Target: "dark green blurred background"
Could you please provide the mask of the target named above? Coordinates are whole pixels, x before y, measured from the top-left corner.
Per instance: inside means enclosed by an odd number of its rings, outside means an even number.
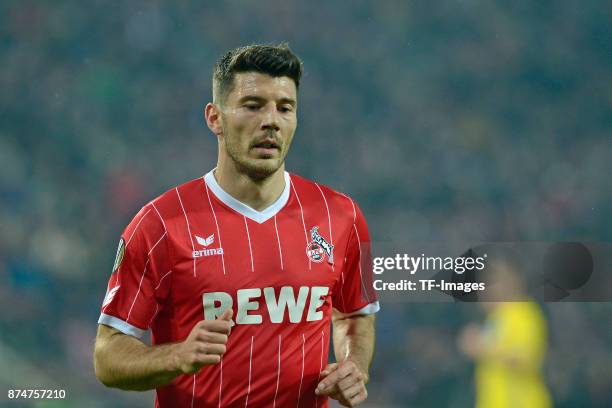
[[[121,231],[143,204],[178,183],[201,176],[216,164],[216,140],[206,127],[201,112],[210,98],[212,65],[225,50],[250,43],[287,41],[304,62],[305,73],[300,91],[298,130],[286,168],[350,194],[362,207],[375,240],[470,241],[573,240],[612,241],[612,3],[608,1],[375,1],[326,2],[214,1],[1,1],[0,12],[0,405],[5,404],[7,388],[66,388],[69,397],[60,403],[34,405],[59,407],[152,406],[152,396],[108,390],[96,382],[90,360],[98,315]],[[368,407],[469,407],[473,402],[472,366],[456,351],[455,336],[466,321],[480,318],[475,304],[385,304],[379,315],[378,350],[372,374]],[[608,303],[545,304],[551,339],[545,374],[557,407],[609,407],[612,401],[612,305]]]

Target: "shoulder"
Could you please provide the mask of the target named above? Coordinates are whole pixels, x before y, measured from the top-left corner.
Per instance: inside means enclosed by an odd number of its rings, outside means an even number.
[[[535,303],[530,301],[524,301],[522,302],[508,302],[503,304],[500,308],[500,317],[512,325],[519,326],[527,326],[538,325],[543,319],[539,306]]]
[[[177,217],[184,217],[184,213],[189,211],[197,204],[201,202],[205,199],[206,191],[203,177],[202,176],[173,187],[148,202],[143,208],[144,211],[152,210],[162,222],[173,219]]]
[[[322,201],[328,207],[330,212],[341,214],[350,221],[354,223],[358,218],[362,217],[361,212],[357,204],[351,197],[344,193],[325,185],[292,173],[290,173],[292,188],[303,205],[317,205],[317,203]]]
[[[545,320],[542,310],[539,305],[535,302],[530,300],[531,301],[519,302],[520,310],[517,306],[516,316],[517,320],[524,320],[529,321],[537,325],[542,324]]]

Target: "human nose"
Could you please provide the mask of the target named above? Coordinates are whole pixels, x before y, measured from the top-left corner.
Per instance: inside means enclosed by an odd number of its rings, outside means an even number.
[[[264,111],[261,128],[264,130],[270,129],[276,131],[280,130],[279,123],[279,114],[277,111],[275,106],[268,106]]]

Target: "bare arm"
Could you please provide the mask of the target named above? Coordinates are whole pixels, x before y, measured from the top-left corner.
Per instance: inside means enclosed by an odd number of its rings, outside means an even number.
[[[523,347],[517,346],[513,348],[505,347],[500,347],[500,345],[490,341],[487,341],[487,337],[484,333],[484,329],[480,326],[472,323],[465,327],[458,338],[458,347],[466,356],[474,360],[487,359],[492,358],[505,365],[510,369],[519,371],[524,370],[528,371],[533,370],[534,360],[533,354],[525,344]]]
[[[144,390],[153,389],[168,384],[177,376],[182,373],[174,357],[174,350],[178,344],[171,344],[149,347],[134,337],[125,334],[109,326],[99,325],[95,344],[94,359],[94,367],[97,378],[106,386],[128,390]]]
[[[365,315],[345,316],[335,311],[332,317],[333,327],[334,351],[337,362],[327,366],[321,374],[322,380],[319,384],[316,391],[317,395],[327,395],[337,400],[344,406],[354,407],[367,399],[367,391],[365,385],[369,379],[369,370],[373,356],[375,339],[375,315]]]
[[[360,370],[366,377],[366,383],[369,378],[369,369],[373,358],[375,341],[375,315],[360,315],[344,317],[339,313],[334,311],[333,320],[333,334],[334,352],[337,362],[342,362],[346,360],[350,360],[354,362]]]
[[[109,326],[99,325],[95,344],[94,357],[94,365],[97,378],[106,386],[128,390],[147,390],[161,387],[168,384],[179,375],[196,373],[204,365],[217,364],[226,350],[226,344],[230,329],[231,313],[231,308],[215,321],[202,321],[195,325],[186,340],[182,342],[153,346],[146,345],[134,337],[125,334]]]

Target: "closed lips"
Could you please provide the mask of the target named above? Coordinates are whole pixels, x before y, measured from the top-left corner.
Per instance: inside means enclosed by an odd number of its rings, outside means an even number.
[[[261,142],[260,142],[254,145],[254,147],[261,148],[274,148],[278,149],[279,147],[279,146],[276,142],[268,140],[265,141]]]

